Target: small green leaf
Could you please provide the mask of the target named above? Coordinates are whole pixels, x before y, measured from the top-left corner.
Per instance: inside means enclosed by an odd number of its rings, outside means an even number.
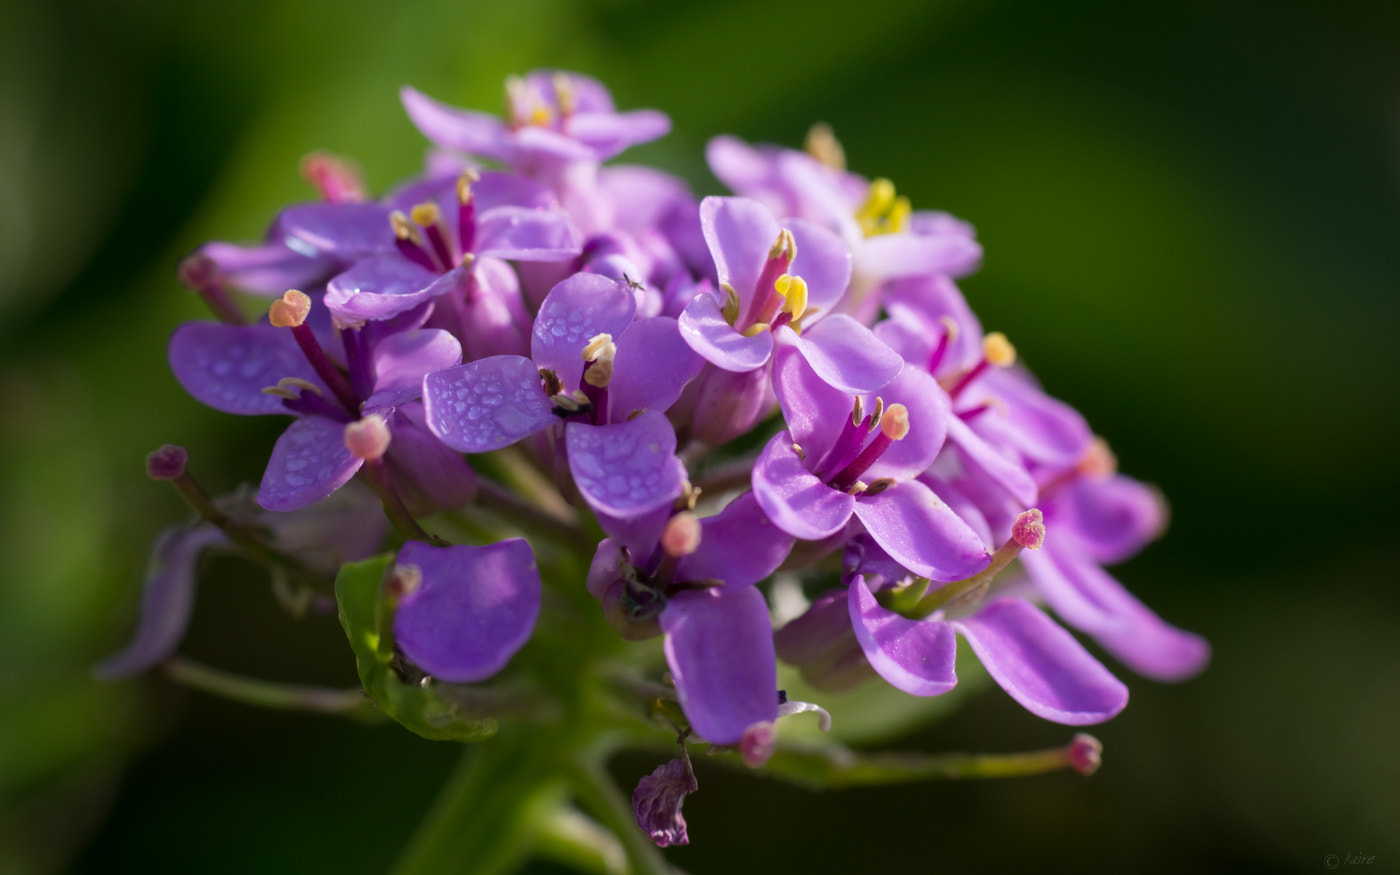
[[[359,677],[366,691],[385,713],[418,735],[432,740],[481,741],[497,733],[497,722],[492,718],[474,719],[461,713],[461,706],[443,697],[435,684],[427,687],[404,682],[391,666],[394,648],[389,624],[390,612],[382,610],[382,582],[394,558],[391,553],[342,566],[336,580],[335,588],[340,620],[355,655]]]

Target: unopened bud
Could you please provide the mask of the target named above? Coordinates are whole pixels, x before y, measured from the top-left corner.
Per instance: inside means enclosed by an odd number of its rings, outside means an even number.
[[[689,511],[682,511],[669,518],[661,538],[661,545],[666,554],[673,557],[679,557],[692,554],[697,550],[702,538],[702,527],[698,518]]]
[[[178,266],[177,275],[179,282],[187,288],[193,291],[201,291],[207,289],[217,281],[218,269],[217,264],[209,257],[201,253],[196,252],[183,259]]]
[[[386,421],[379,414],[371,414],[355,422],[350,423],[345,427],[344,436],[345,445],[356,458],[368,461],[375,461],[382,458],[390,444],[391,436]]]
[[[285,328],[293,328],[302,325],[309,314],[312,303],[310,297],[297,290],[288,290],[282,298],[273,302],[269,311],[269,320],[274,327]]]
[[[1013,523],[1012,532],[1012,537],[1015,542],[1023,547],[1034,550],[1040,549],[1045,538],[1046,530],[1043,520],[1043,515],[1039,509],[1032,508],[1020,514]]]
[[[1102,743],[1093,736],[1086,733],[1076,733],[1066,753],[1070,764],[1079,773],[1087,776],[1092,774],[1101,766]]]
[[[993,332],[984,336],[983,347],[984,355],[988,363],[997,367],[1008,367],[1016,362],[1016,350],[1003,333],[999,332]]]
[[[167,444],[148,454],[146,461],[146,470],[149,477],[155,480],[176,480],[185,474],[188,454],[184,448],[173,444]]]
[[[740,756],[749,768],[756,769],[764,765],[773,754],[776,744],[776,736],[774,724],[766,721],[750,725],[744,732],[739,743]]]
[[[300,168],[303,178],[320,192],[324,200],[333,203],[351,203],[364,201],[366,194],[363,176],[359,168],[351,161],[319,150],[303,157]]]

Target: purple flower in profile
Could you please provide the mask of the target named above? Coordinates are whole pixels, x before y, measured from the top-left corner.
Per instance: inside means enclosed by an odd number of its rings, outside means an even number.
[[[664,650],[682,707],[696,734],[715,744],[738,744],[750,727],[774,721],[778,715],[776,670],[770,619],[764,597],[753,585],[774,572],[788,554],[793,540],[772,524],[748,492],[731,501],[719,514],[698,521],[688,511],[669,517],[669,508],[656,512],[650,526],[602,520],[611,537],[600,543],[589,573],[588,586],[626,637],[644,637],[659,631],[665,635]]]
[[[949,413],[947,395],[929,375],[907,367],[881,391],[881,397],[852,396],[827,384],[794,349],[781,349],[775,360],[774,385],[788,428],[770,440],[755,465],[752,481],[756,499],[778,527],[802,540],[820,540],[841,531],[854,513],[874,540],[911,571],[936,580],[959,580],[985,567],[989,557],[984,540],[926,485],[915,478],[930,465],[944,443]]]
[[[827,316],[845,291],[850,275],[850,257],[843,243],[829,231],[798,219],[780,225],[763,206],[749,199],[709,197],[700,204],[701,223],[725,296],[697,294],[680,317],[682,336],[693,349],[717,367],[735,373],[750,372],[767,364],[776,346],[795,346],[827,383],[851,393],[874,391],[891,379],[902,369],[902,360],[858,322],[845,315]]]
[[[411,663],[431,677],[453,683],[473,683],[493,677],[529,639],[540,609],[541,583],[531,546],[524,539],[515,538],[484,546],[459,545],[440,548],[412,540],[404,544],[397,557],[398,580],[408,582],[396,608],[393,626],[395,643]]]

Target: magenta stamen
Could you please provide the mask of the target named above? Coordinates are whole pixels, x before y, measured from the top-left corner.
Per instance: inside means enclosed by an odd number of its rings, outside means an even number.
[[[867,416],[858,424],[854,423],[850,417],[846,418],[841,434],[827,456],[820,472],[812,472],[824,480],[829,479],[830,472],[838,472],[852,460],[860,451],[873,425],[872,416]]]
[[[963,390],[991,366],[984,356],[973,368],[963,375],[949,392],[951,398],[956,399]]]
[[[438,223],[434,223],[427,226],[424,230],[440,265],[436,270],[440,272],[450,270],[455,266],[450,249]]]
[[[608,388],[595,386],[588,382],[586,378],[588,370],[594,366],[595,362],[586,360],[580,387],[584,394],[589,400],[592,407],[592,420],[594,425],[605,425],[609,423],[609,397]]]
[[[460,252],[464,255],[473,252],[475,232],[475,197],[469,197],[466,202],[459,205],[459,236]]]
[[[413,241],[399,237],[394,241],[398,251],[405,257],[428,270],[437,273],[443,270],[435,264],[431,256],[423,248]]]
[[[956,412],[956,415],[965,422],[971,422],[994,407],[993,403],[987,402],[965,410]]]
[[[771,322],[781,307],[783,297],[777,293],[775,286],[777,278],[788,272],[792,260],[785,248],[781,254],[766,261],[760,275],[749,303],[749,312],[747,320],[742,323],[742,328],[760,322]]]
[[[360,400],[351,389],[345,377],[328,358],[316,338],[309,324],[305,322],[290,329],[308,361],[327,386],[350,414],[354,417],[359,416]]]
[[[839,472],[828,484],[833,488],[844,492],[850,489],[865,472],[889,447],[895,441],[882,431],[861,451],[859,455]]]
[[[951,337],[951,332],[945,328],[938,342],[929,359],[928,370],[930,374],[935,374],[950,345]]]

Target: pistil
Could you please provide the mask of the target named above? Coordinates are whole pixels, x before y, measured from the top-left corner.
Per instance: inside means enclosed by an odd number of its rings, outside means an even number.
[[[1016,350],[1003,333],[993,332],[986,335],[983,342],[984,357],[957,380],[948,391],[950,396],[955,399],[974,381],[990,367],[1010,367],[1016,361]]]
[[[977,574],[963,580],[949,583],[922,596],[912,606],[902,605],[893,609],[909,619],[923,619],[942,609],[974,605],[984,597],[995,578],[1025,549],[1038,549],[1042,546],[1046,532],[1041,511],[1033,508],[1020,514],[1013,524],[1011,537],[994,553],[988,566]]]
[[[875,463],[889,448],[894,442],[907,436],[910,427],[907,408],[903,405],[896,403],[886,408],[878,421],[880,433],[848,464],[828,483],[832,488],[847,491],[856,485],[861,475]]]
[[[776,282],[782,275],[787,274],[796,254],[796,243],[790,231],[782,229],[771,247],[749,303],[749,310],[744,323],[746,327],[755,323],[770,323],[781,307],[784,297],[776,290]]]

